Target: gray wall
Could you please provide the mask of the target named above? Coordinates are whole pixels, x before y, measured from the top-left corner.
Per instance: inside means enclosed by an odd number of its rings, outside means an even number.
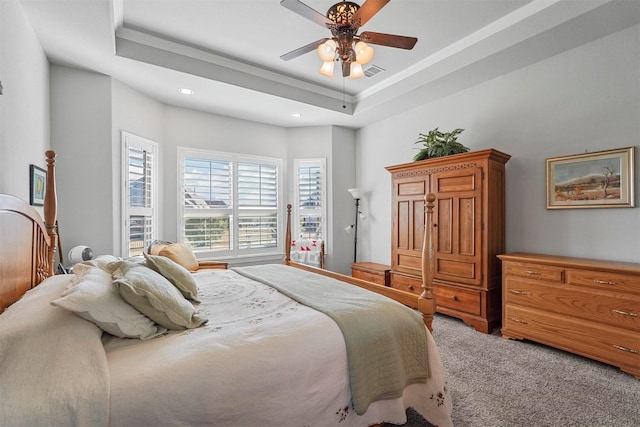
[[[474,150],[494,147],[513,156],[507,164],[507,252],[522,251],[640,262],[640,208],[577,209],[549,210],[545,209],[545,158],[631,146],[636,146],[636,166],[640,155],[640,28],[635,26],[503,76],[364,128],[358,132],[357,151],[357,185],[371,192],[368,201],[369,219],[363,224],[361,236],[363,260],[390,263],[391,192],[390,177],[384,166],[410,162],[416,151],[414,143],[419,133],[438,127],[442,130],[464,128],[459,141]],[[635,182],[636,206],[640,205],[638,198],[640,176],[637,172]]]
[[[29,164],[46,167],[44,152],[49,148],[49,82],[48,78],[49,64],[36,36],[21,7],[17,0],[1,0],[0,5],[0,80],[3,86],[3,95],[0,95],[0,193],[12,194],[24,200],[29,200]]]

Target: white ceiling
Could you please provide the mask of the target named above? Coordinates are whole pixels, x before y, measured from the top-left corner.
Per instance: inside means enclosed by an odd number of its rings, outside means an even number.
[[[342,79],[338,70],[332,80],[317,73],[322,61],[312,52],[287,62],[280,59],[280,55],[330,35],[328,30],[281,6],[279,0],[20,0],[50,61],[106,74],[164,103],[286,127],[325,125],[331,124],[357,128],[504,74],[640,22],[640,0],[392,0],[360,30],[418,37],[418,42],[412,51],[375,45],[375,55],[371,63],[386,70],[372,78]],[[323,14],[336,0],[305,0],[305,4]],[[182,86],[194,90],[195,94],[187,96],[177,92]]]

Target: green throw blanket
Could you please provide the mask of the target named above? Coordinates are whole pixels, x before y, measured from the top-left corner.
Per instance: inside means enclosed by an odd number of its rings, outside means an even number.
[[[419,314],[388,298],[344,282],[285,265],[272,264],[247,267],[239,267],[232,269],[240,274],[270,286],[300,303],[320,311],[334,320],[341,329],[346,345],[353,407],[357,414],[362,415],[373,401],[400,398],[406,385],[426,381],[428,377],[427,340],[426,329]]]

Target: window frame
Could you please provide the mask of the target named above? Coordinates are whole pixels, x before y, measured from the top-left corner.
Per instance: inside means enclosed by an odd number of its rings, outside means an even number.
[[[151,231],[149,239],[143,239],[143,252],[148,244],[157,239],[159,226],[158,222],[159,190],[159,185],[158,181],[160,164],[158,143],[148,139],[123,131],[121,133],[121,146],[122,196],[121,200],[122,206],[121,247],[121,252],[125,258],[136,256],[131,253],[130,239],[131,235],[130,230],[130,216],[144,216],[150,218],[151,224]],[[152,159],[150,172],[151,188],[151,206],[143,208],[130,206],[129,153],[131,148],[136,148],[151,153]]]
[[[232,259],[241,259],[245,261],[258,261],[262,259],[272,259],[281,258],[283,251],[284,222],[283,201],[283,160],[279,158],[249,155],[211,150],[197,149],[185,147],[178,147],[177,168],[178,193],[177,198],[177,234],[179,242],[186,243],[185,232],[185,217],[184,198],[185,190],[184,181],[185,173],[184,166],[186,158],[194,158],[215,161],[228,161],[232,163],[231,184],[231,194],[232,208],[225,208],[231,215],[230,231],[231,237],[230,250],[194,250],[198,258]],[[276,214],[277,228],[277,242],[274,247],[246,248],[240,249],[238,235],[238,218],[242,216],[242,210],[238,205],[238,163],[253,163],[274,165],[276,169],[276,206],[272,211]],[[268,208],[255,208],[256,212],[268,212]]]
[[[293,210],[293,233],[294,238],[301,238],[300,218],[306,213],[301,209],[300,190],[300,175],[299,171],[301,167],[312,167],[316,166],[320,167],[321,173],[321,205],[320,214],[321,218],[320,225],[321,234],[317,238],[323,240],[325,244],[325,252],[328,238],[327,220],[327,179],[326,158],[301,158],[293,160],[294,186],[294,199],[295,207]],[[316,214],[318,212],[313,212],[309,210],[307,215]]]

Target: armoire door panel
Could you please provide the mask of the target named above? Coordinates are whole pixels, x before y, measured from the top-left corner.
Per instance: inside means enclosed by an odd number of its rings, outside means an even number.
[[[477,218],[475,206],[475,197],[470,197],[468,198],[460,198],[458,201],[458,222],[457,245],[458,249],[457,253],[461,255],[475,256],[476,252],[476,230],[477,232],[476,222]]]
[[[425,205],[424,200],[413,200],[413,210],[412,237],[412,241],[410,242],[410,246],[412,249],[421,253],[423,245],[424,235],[425,211],[424,213]]]
[[[398,217],[397,215],[398,224],[396,232],[397,238],[397,247],[400,249],[409,249],[410,218],[409,213],[410,201],[402,201],[397,203]]]
[[[418,181],[404,182],[398,183],[397,195],[399,196],[426,195],[425,180],[420,180],[422,181]]]
[[[477,277],[476,272],[477,267],[475,263],[462,260],[450,259],[440,257],[436,261],[436,273],[439,278],[448,279],[454,278],[459,280],[463,278],[465,283],[469,282],[473,283]]]
[[[451,193],[467,191],[472,191],[476,189],[476,178],[475,174],[464,174],[444,175],[442,176],[437,176],[434,182],[434,193]]]
[[[453,249],[453,203],[453,199],[442,199],[438,198],[436,209],[436,220],[435,225],[436,237],[436,253],[452,254]]]

